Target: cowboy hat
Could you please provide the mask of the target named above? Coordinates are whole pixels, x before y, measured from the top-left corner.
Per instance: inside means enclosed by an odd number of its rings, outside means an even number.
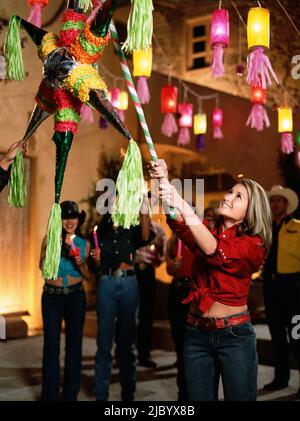
[[[297,209],[299,201],[297,195],[292,189],[284,187],[280,185],[274,185],[269,192],[267,192],[269,199],[274,196],[280,196],[285,198],[286,199],[288,203],[287,214],[291,214],[292,213]]]
[[[72,201],[65,201],[60,204],[62,213],[62,219],[69,219],[78,218],[80,226],[84,223],[86,215],[86,212],[82,210],[79,214],[79,211],[78,206],[76,202]]]

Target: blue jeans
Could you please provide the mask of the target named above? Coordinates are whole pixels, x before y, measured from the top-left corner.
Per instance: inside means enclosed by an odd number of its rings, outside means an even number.
[[[205,331],[198,327],[192,326],[186,326],[186,332],[184,356],[184,363],[188,394],[189,401],[210,401],[217,400],[216,386],[217,370],[221,374],[224,392],[224,397],[226,401],[256,401],[258,362],[256,347],[256,336],[253,328],[250,322],[243,324],[213,331]]]
[[[136,276],[132,276],[116,278],[115,276],[103,275],[100,278],[97,293],[97,314],[98,324],[97,349],[95,367],[95,390],[97,400],[107,400],[108,398],[112,364],[112,348],[115,329],[115,317],[118,316],[119,352],[120,380],[122,389],[121,396],[122,400],[133,400],[136,384],[136,356],[135,349],[137,318],[139,303],[139,291]]]
[[[81,366],[82,352],[83,330],[85,317],[86,301],[84,290],[77,289],[77,285],[69,287],[75,290],[69,294],[50,294],[44,291],[42,297],[42,310],[44,333],[43,362],[42,399],[53,401],[59,400],[60,378],[60,364],[59,360],[60,352],[60,342],[62,322],[64,318],[65,324],[65,342],[66,340],[65,355],[63,393],[63,400],[76,400],[80,388]]]

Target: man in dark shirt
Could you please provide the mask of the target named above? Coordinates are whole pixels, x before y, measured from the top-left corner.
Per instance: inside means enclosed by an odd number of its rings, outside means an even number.
[[[300,234],[300,221],[293,218],[292,214],[296,209],[298,205],[298,199],[296,194],[293,190],[279,186],[274,186],[269,193],[270,203],[273,216],[273,240],[271,249],[264,266],[264,298],[266,313],[266,317],[272,340],[272,344],[275,360],[275,376],[272,382],[265,385],[264,389],[272,391],[282,389],[288,386],[290,376],[289,359],[290,350],[292,351],[298,363],[298,368],[300,372],[300,340],[293,337],[293,317],[299,314],[300,310],[300,252],[299,248]],[[300,388],[297,395],[300,399]]]
[[[154,234],[150,228],[150,219],[148,213],[148,200],[145,194],[140,213],[140,225],[129,229],[114,227],[109,214],[104,215],[97,233],[98,241],[100,250],[92,249],[91,254],[94,264],[99,271],[97,295],[97,314],[98,324],[97,347],[95,370],[96,399],[100,401],[108,400],[108,396],[112,364],[112,357],[111,352],[113,344],[115,317],[118,316],[119,356],[120,378],[122,390],[121,396],[123,401],[130,401],[134,399],[136,383],[136,363],[135,346],[137,317],[139,302],[139,292],[134,267],[135,250],[146,245],[153,240]],[[90,244],[94,244],[92,237]]]
[[[14,142],[16,143],[12,144],[6,153],[0,161],[0,193],[7,184],[9,179],[9,168],[10,166],[13,162],[20,147],[20,142]]]

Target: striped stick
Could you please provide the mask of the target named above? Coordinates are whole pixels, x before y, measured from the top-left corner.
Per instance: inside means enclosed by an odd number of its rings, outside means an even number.
[[[116,51],[120,60],[121,66],[126,82],[129,91],[135,106],[138,116],[140,123],[142,127],[149,150],[152,160],[155,161],[158,159],[152,139],[150,133],[140,101],[136,90],[134,84],[127,62],[126,57],[120,45],[119,39],[116,28],[112,20],[109,27],[113,41]]]
[[[114,46],[119,58],[121,66],[126,82],[129,91],[139,118],[140,123],[143,130],[144,134],[149,150],[152,160],[156,161],[158,158],[154,145],[146,120],[137,92],[135,88],[134,84],[129,67],[127,63],[126,57],[120,45],[118,34],[113,20],[112,20],[109,27],[111,35],[113,40]],[[176,219],[176,215],[174,209],[170,207],[170,216],[172,219]]]

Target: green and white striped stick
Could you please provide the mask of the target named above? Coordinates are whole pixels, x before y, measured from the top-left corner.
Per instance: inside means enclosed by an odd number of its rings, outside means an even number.
[[[119,58],[126,83],[138,115],[139,120],[145,136],[146,142],[148,146],[152,161],[156,161],[158,158],[150,133],[142,107],[136,90],[134,84],[129,67],[127,63],[126,57],[122,49],[120,44],[118,34],[114,23],[112,19],[109,27],[111,35],[113,40],[114,46]],[[176,219],[176,215],[173,208],[170,208],[170,216],[172,219]]]

